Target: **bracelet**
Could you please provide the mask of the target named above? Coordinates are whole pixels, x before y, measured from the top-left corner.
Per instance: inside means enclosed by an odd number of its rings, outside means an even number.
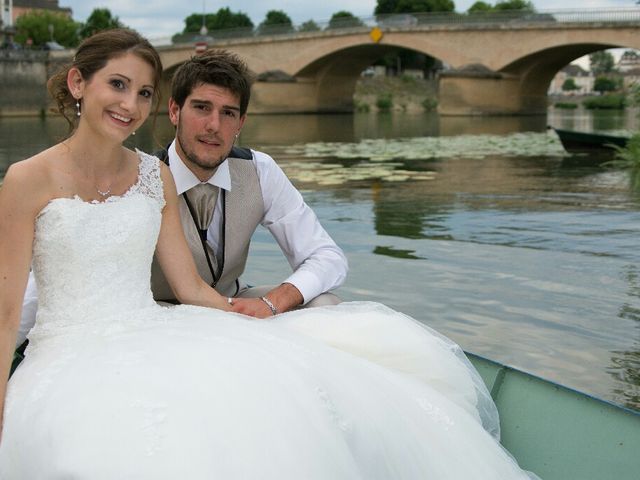
[[[267,298],[264,296],[260,297],[260,299],[268,306],[271,311],[272,315],[274,315],[274,316],[278,314],[278,312],[276,308],[272,302]]]

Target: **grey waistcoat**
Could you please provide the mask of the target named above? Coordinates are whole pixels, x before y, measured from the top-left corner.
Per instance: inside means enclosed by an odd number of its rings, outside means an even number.
[[[223,224],[224,234],[224,263],[221,275],[214,255],[210,256],[215,271],[219,276],[215,289],[224,296],[234,296],[240,288],[239,278],[245,269],[251,238],[264,215],[264,203],[255,165],[252,160],[252,153],[250,149],[234,147],[228,158],[231,181],[231,190],[225,193],[224,218]],[[195,233],[186,235],[199,274],[209,285],[213,280],[202,246],[198,238],[196,225],[182,196],[179,200],[181,223],[186,232],[191,231]],[[151,287],[155,299],[175,303],[176,299],[154,255],[151,279]],[[168,164],[168,153],[164,151],[155,154]]]

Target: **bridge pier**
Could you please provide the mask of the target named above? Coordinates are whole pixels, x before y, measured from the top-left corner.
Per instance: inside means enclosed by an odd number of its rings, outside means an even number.
[[[316,112],[318,108],[317,101],[317,91],[315,83],[299,82],[289,82],[285,83],[277,82],[255,82],[253,86],[250,104],[250,113],[307,113]]]
[[[264,82],[258,81],[253,84],[250,108],[251,113],[337,113],[353,111],[353,98],[357,77],[351,78],[336,78],[330,77],[329,81],[321,81],[314,78],[299,78],[294,82]]]
[[[523,88],[523,80],[520,76],[503,74],[491,71],[472,72],[462,71],[445,73],[441,77],[439,83],[439,97],[438,110],[441,115],[530,115],[545,114],[547,109],[547,99],[546,92],[535,93],[528,88]]]

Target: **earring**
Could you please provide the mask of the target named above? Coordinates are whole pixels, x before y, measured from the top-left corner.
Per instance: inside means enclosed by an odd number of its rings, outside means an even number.
[[[76,99],[76,104],[75,102],[76,110],[76,116],[79,117],[81,116],[81,110],[80,99]]]
[[[134,137],[136,135],[136,131],[133,131],[132,134]]]

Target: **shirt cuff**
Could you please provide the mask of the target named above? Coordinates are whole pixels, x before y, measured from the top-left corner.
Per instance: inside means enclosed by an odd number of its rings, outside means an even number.
[[[283,283],[290,283],[299,290],[303,297],[303,301],[302,305],[304,305],[322,293],[324,293],[321,283],[317,277],[317,276],[310,272],[302,270],[297,270],[290,275]]]

